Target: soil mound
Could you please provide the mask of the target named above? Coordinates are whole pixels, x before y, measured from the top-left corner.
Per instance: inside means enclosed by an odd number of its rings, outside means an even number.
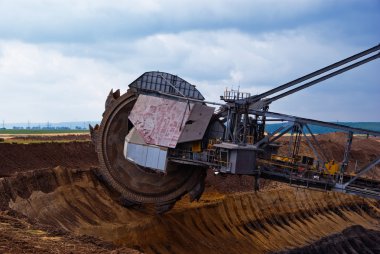
[[[380,153],[380,143],[378,138],[368,138],[365,136],[354,136],[352,141],[351,150],[349,154],[349,165],[348,172],[355,172],[355,164],[358,171],[361,168],[378,157]],[[325,160],[333,160],[337,162],[342,162],[347,139],[347,134],[340,132],[334,133],[315,135],[318,141],[321,149],[309,138],[312,143],[317,150],[320,156],[326,157]],[[300,154],[315,157],[312,150],[303,136],[300,148]],[[284,146],[280,148],[279,153],[286,155],[288,151],[289,137],[283,137],[279,139]],[[373,177],[380,180],[380,166],[378,165],[375,169],[366,174],[367,177]]]
[[[42,229],[31,224],[24,218],[20,218],[13,214],[4,212],[0,212],[0,253],[34,253],[38,254],[43,253],[86,253],[109,253],[115,254],[119,253],[132,254],[136,254],[141,253],[136,250],[118,246],[87,236],[73,236],[65,232],[54,229]]]
[[[373,138],[368,138],[365,136],[354,136],[353,138],[350,155],[350,160],[354,165],[356,160],[361,164],[367,161],[371,161],[377,158],[380,153],[380,143],[377,139]],[[329,158],[334,159],[338,161],[342,161],[346,142],[347,140],[347,134],[343,133],[329,133],[331,134],[318,135],[317,140],[319,141],[324,152]]]
[[[225,194],[253,191],[254,189],[254,176],[244,175],[224,175],[220,174],[216,175],[214,174],[213,170],[209,169],[207,173],[206,181],[205,182],[207,191],[214,191]],[[260,178],[259,180],[260,190],[266,190],[275,189],[281,187],[285,188],[288,185],[283,183],[264,179]]]
[[[112,193],[103,186],[96,176],[96,169],[88,170],[75,170],[58,167],[47,171],[41,171],[38,177],[29,172],[2,179],[0,193],[7,193],[1,197],[3,209],[11,209],[25,216],[36,225],[45,225],[82,235],[89,235],[122,246],[136,249],[148,253],[266,253],[301,248],[332,234],[338,234],[351,226],[358,225],[371,230],[380,230],[380,211],[377,202],[339,193],[328,193],[289,188],[283,188],[267,191],[225,195],[213,192],[206,192],[199,203],[188,203],[188,199],[179,201],[172,211],[160,216],[148,214],[142,207],[140,210],[123,208],[111,198]],[[18,182],[25,182],[24,186],[14,184]]]
[[[347,253],[380,253],[380,248],[379,244],[380,240],[380,231],[373,230],[367,229],[358,225],[347,228],[341,232],[322,239],[302,248],[281,252],[278,253],[285,254],[319,254],[332,253],[336,254]]]
[[[5,177],[0,178],[0,252],[60,253],[153,253],[273,253],[286,250],[284,253],[358,253],[365,251],[372,253],[379,253],[380,215],[380,206],[377,201],[331,192],[321,192],[292,188],[282,184],[261,180],[261,186],[264,191],[252,192],[254,178],[249,176],[216,176],[209,170],[206,182],[206,191],[199,202],[189,203],[186,197],[177,203],[172,211],[160,216],[152,215],[149,207],[140,207],[129,209],[121,206],[114,193],[103,185],[97,174],[98,161],[91,142],[69,142],[71,143],[15,144],[0,144],[0,175]],[[337,161],[342,160],[337,156],[343,154],[345,138],[342,134],[318,135],[324,148]],[[354,137],[352,158],[356,158],[355,151],[362,153],[365,159],[380,153],[380,142]],[[302,149],[308,152],[303,143]]]
[[[89,142],[71,142],[69,143],[49,143],[27,144],[16,144],[0,143],[0,176],[8,176],[18,172],[44,168],[50,168],[60,166],[75,168],[87,168],[98,164],[97,157],[94,146]]]

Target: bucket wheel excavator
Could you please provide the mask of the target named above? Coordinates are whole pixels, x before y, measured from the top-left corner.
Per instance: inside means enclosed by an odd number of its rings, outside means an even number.
[[[136,126],[129,119],[139,97],[143,98],[143,95],[138,93],[135,88],[131,88],[125,94],[121,95],[119,89],[115,92],[111,91],[106,101],[106,109],[103,115],[103,119],[100,125],[95,127],[96,137],[94,140],[100,164],[100,173],[108,185],[120,194],[120,199],[124,205],[128,206],[138,204],[151,203],[155,204],[158,213],[169,210],[175,203],[179,199],[189,192],[191,201],[199,199],[204,189],[204,182],[206,175],[205,168],[201,168],[190,164],[180,164],[167,161],[165,157],[168,149],[160,146],[153,143],[149,144],[144,141],[134,126]],[[155,118],[153,122],[147,122],[146,124],[157,124],[161,121],[170,120],[168,114],[164,114],[159,118]],[[139,121],[149,121],[153,118],[151,110]],[[136,83],[149,76],[159,73],[146,73],[137,80]],[[150,108],[146,101],[141,101],[138,106]],[[178,78],[169,74],[163,73],[158,74],[172,78]],[[165,125],[160,131],[168,132],[169,126]],[[172,121],[171,124],[177,124],[171,128],[179,127],[179,122]],[[126,142],[127,138],[131,138],[131,143]],[[169,112],[173,115],[177,112]],[[171,132],[165,135],[171,135]]]
[[[198,200],[204,191],[206,172],[210,167],[217,173],[255,176],[256,182],[260,177],[307,187],[339,191],[380,198],[380,183],[361,176],[380,163],[380,155],[354,175],[347,175],[348,159],[353,133],[380,136],[379,132],[271,112],[268,107],[272,102],[371,61],[379,58],[380,45],[371,48],[261,94],[253,96],[239,91],[225,91],[222,97],[223,103],[208,102],[193,85],[179,77],[171,74],[157,71],[144,73],[129,85],[128,91],[124,94],[111,90],[107,98],[101,124],[94,127],[90,126],[91,136],[96,148],[100,165],[99,174],[107,185],[117,194],[117,199],[124,207],[145,204],[153,204],[158,213],[167,212],[184,195],[189,194],[191,201]],[[317,125],[336,129],[347,133],[347,142],[343,161],[337,165],[331,165],[320,149],[318,153],[318,145],[309,125]],[[289,154],[285,157],[278,154],[279,143],[275,141],[290,132]],[[299,155],[299,145],[302,137],[308,142],[315,154],[314,158]],[[268,121],[284,122],[283,126],[271,133],[264,132]]]

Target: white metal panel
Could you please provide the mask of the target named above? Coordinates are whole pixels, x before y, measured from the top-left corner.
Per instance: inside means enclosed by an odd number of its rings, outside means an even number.
[[[157,164],[157,168],[161,169],[161,168],[165,170],[166,172],[167,156],[167,150],[161,149],[160,148],[159,154],[159,158]]]
[[[147,148],[142,145],[134,144],[130,143],[125,146],[127,146],[127,150],[126,148],[127,153],[125,155],[126,159],[127,159],[136,163],[142,166],[145,166],[146,162],[147,152]]]
[[[145,166],[151,168],[157,168],[159,159],[159,149],[158,149],[155,147],[148,147],[147,149],[147,153],[146,162]]]
[[[164,171],[166,170],[167,154],[167,150],[156,146],[136,144],[130,143],[125,143],[125,150],[124,148],[125,153],[124,155],[126,159],[135,163],[140,166],[147,167],[157,170]]]

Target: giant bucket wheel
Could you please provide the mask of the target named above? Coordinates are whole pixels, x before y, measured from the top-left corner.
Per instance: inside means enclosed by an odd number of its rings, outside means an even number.
[[[127,119],[137,99],[138,95],[130,90],[121,97],[118,89],[115,93],[111,92],[106,101],[106,107],[101,124],[92,131],[92,135],[96,145],[96,149],[100,165],[99,172],[102,177],[109,186],[119,194],[121,203],[125,205],[142,204],[154,204],[158,213],[161,213],[171,209],[175,202],[181,198],[181,197],[189,192],[191,201],[199,198],[204,190],[204,182],[206,174],[206,169],[190,165],[169,163],[165,174],[161,173],[157,173],[145,168],[143,168],[127,160],[123,155],[124,143],[125,137],[133,127],[132,123]]]

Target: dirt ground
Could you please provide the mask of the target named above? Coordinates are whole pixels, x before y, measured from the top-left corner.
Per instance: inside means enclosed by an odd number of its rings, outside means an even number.
[[[380,153],[380,138],[378,137],[354,136],[352,141],[351,150],[349,154],[349,166],[347,171],[352,173],[360,169],[378,157]],[[333,160],[336,162],[342,162],[347,140],[347,134],[339,132],[337,133],[333,133],[320,135],[316,135],[320,148],[314,143],[310,137],[309,138],[319,155],[326,160]],[[300,154],[315,157],[305,138],[303,138],[301,143]],[[279,152],[286,155],[288,151],[289,138],[287,137],[279,138],[279,142],[284,145]],[[380,179],[380,166],[378,166],[368,174],[366,176],[370,178],[374,177],[375,178]]]
[[[175,205],[174,209],[163,215],[152,215],[148,208],[129,209],[122,207],[112,199],[113,193],[105,187],[97,175],[97,159],[92,145],[88,142],[74,142],[19,145],[21,144],[0,144],[0,193],[0,253],[204,253],[380,253],[380,204],[376,201],[339,193],[314,191],[293,188],[286,185],[267,181],[261,181],[262,191],[252,192],[253,178],[232,176],[224,177],[216,176],[209,172],[206,181],[206,191],[199,202],[189,203],[187,196]],[[355,149],[367,159],[373,155],[380,154],[380,142],[364,139],[354,140]],[[332,154],[338,156],[339,144],[344,142],[337,133],[318,137]]]
[[[89,141],[90,139],[90,134],[86,133],[61,133],[59,134],[51,133],[49,134],[0,134],[0,138],[2,138],[6,140],[10,140],[10,141],[14,140],[18,141],[19,140],[26,140],[24,141],[31,140],[35,141],[38,140],[52,141],[67,140],[74,141],[85,140]]]
[[[70,143],[49,143],[27,144],[18,144],[0,143],[0,176],[8,176],[18,172],[28,171],[30,170],[60,166],[63,166],[73,168],[87,168],[91,166],[95,166],[98,164],[97,157],[94,151],[94,146],[89,142],[72,142]]]
[[[125,253],[136,254],[141,252],[124,247],[117,246],[108,242],[105,242],[95,238],[87,236],[75,236],[62,230],[54,228],[48,228],[46,225],[42,226],[33,225],[23,216],[10,211],[0,212],[0,252],[3,253],[65,253]]]

